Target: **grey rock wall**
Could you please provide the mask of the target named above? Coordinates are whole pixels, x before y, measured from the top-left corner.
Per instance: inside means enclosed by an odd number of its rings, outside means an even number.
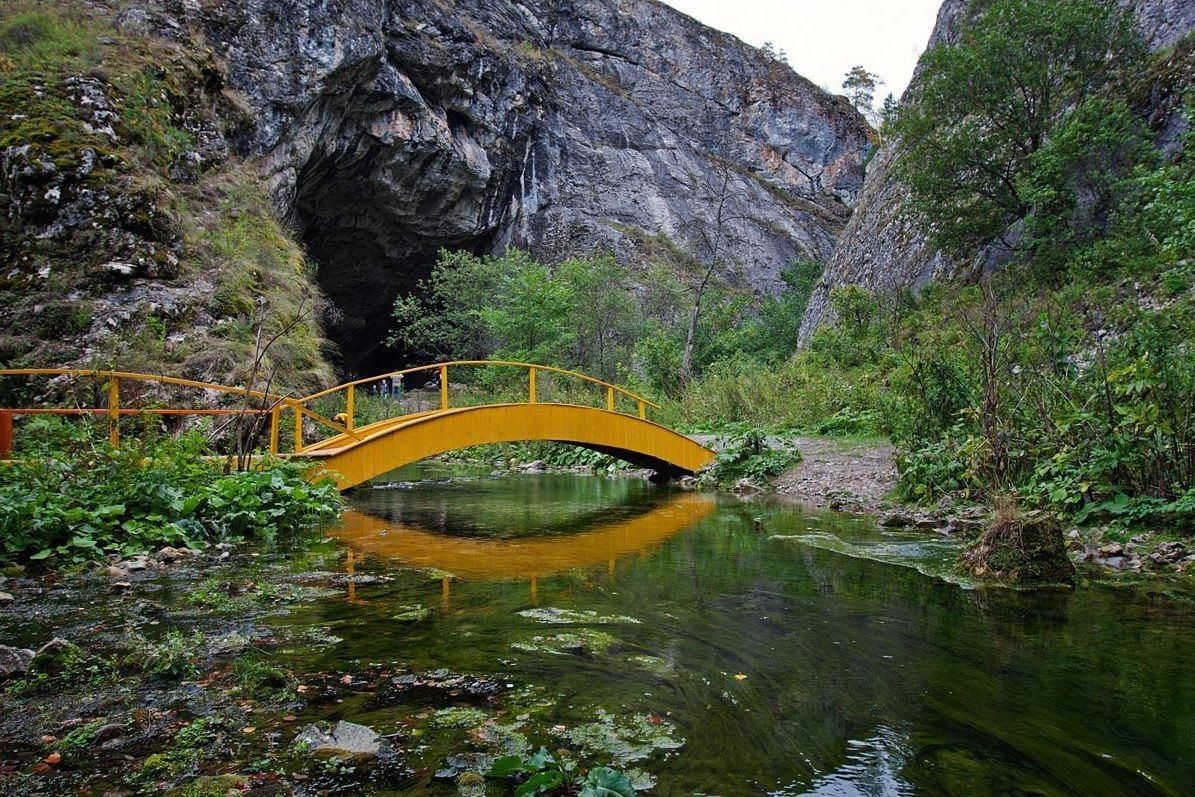
[[[160,0],[159,9],[202,36],[220,58],[229,85],[244,97],[258,125],[246,148],[262,154],[274,202],[297,228],[319,265],[319,280],[338,309],[330,330],[350,371],[364,369],[379,352],[393,298],[426,274],[440,246],[495,253],[519,245],[550,261],[580,252],[605,249],[636,263],[644,236],[664,235],[690,249],[712,223],[725,183],[728,206],[729,278],[762,293],[778,287],[780,271],[798,256],[827,257],[863,186],[862,161],[870,145],[870,128],[844,98],[830,96],[767,55],[653,0],[233,0],[212,5]]]
[[[826,265],[824,276],[814,290],[801,325],[799,342],[806,346],[821,324],[833,321],[829,298],[836,286],[854,284],[874,290],[918,290],[933,280],[965,278],[1005,261],[1008,253],[993,249],[981,253],[972,263],[953,262],[930,244],[913,219],[900,210],[906,192],[890,173],[900,142],[884,144],[869,164],[857,206]],[[1190,0],[1121,0],[1135,12],[1142,33],[1151,50],[1160,50],[1176,44],[1195,27],[1195,3]],[[1150,100],[1157,119],[1151,119],[1163,148],[1177,140],[1183,125],[1178,87]],[[970,0],[944,0],[926,49],[956,41],[966,23]]]

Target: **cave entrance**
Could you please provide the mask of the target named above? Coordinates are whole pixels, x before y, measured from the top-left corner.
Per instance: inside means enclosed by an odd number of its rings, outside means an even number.
[[[441,248],[486,251],[489,237],[442,237],[414,228],[409,214],[395,204],[395,197],[371,192],[369,180],[354,180],[352,174],[335,170],[304,170],[297,193],[296,214],[300,236],[316,265],[316,280],[332,306],[325,320],[326,332],[337,349],[329,356],[341,377],[355,378],[430,362],[427,352],[407,351],[388,346],[386,341],[393,331],[391,312],[396,297],[418,291],[418,283],[430,274]]]

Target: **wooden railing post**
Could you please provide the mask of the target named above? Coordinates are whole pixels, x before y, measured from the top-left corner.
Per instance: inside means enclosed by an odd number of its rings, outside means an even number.
[[[11,458],[13,446],[13,413],[9,410],[0,410],[0,460],[6,460]]]
[[[646,420],[646,404],[643,400],[639,400],[638,402],[639,418]]]
[[[346,421],[345,425],[347,430],[351,431],[354,427],[355,405],[355,386],[349,385],[347,389],[346,402]]]
[[[538,402],[537,385],[537,372],[535,367],[529,367],[529,403],[534,404]]]
[[[440,396],[440,406],[441,410],[447,410],[449,407],[449,394],[448,369],[446,365],[439,366]]]
[[[270,415],[269,446],[269,450],[272,455],[277,455],[279,450],[280,407],[276,405],[271,408]]]
[[[294,453],[299,454],[303,449],[303,424],[302,405],[296,402],[292,406],[294,413]]]
[[[607,386],[607,410],[612,412],[615,411],[615,391],[613,386]]]
[[[113,377],[109,380],[108,393],[108,405],[109,439],[110,444],[114,447],[119,445],[120,396],[119,389],[119,378]]]

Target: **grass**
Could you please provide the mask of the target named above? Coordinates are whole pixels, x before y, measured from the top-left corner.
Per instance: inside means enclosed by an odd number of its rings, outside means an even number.
[[[254,163],[210,151],[197,174],[183,175],[174,168],[198,145],[197,130],[230,131],[246,124],[244,107],[226,92],[213,92],[207,78],[216,67],[205,48],[136,35],[115,28],[107,14],[76,0],[50,3],[16,0],[0,6],[0,148],[30,145],[26,159],[41,176],[13,186],[0,200],[0,237],[13,242],[13,267],[0,276],[0,366],[90,365],[196,376],[231,384],[248,379],[258,326],[267,337],[301,319],[277,344],[261,371],[281,386],[304,392],[333,380],[321,320],[322,303],[311,266],[299,245],[275,216]],[[135,277],[150,280],[151,291],[174,290],[166,302],[154,297],[113,308],[99,300],[124,290],[127,278],[101,266],[111,260],[133,263]],[[73,205],[85,218],[50,237],[39,235],[43,227]],[[97,108],[115,115],[96,119]],[[84,93],[98,102],[79,102]]]

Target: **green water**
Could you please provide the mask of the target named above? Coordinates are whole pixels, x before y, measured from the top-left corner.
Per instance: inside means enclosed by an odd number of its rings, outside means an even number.
[[[567,749],[588,763],[614,763],[662,795],[1114,795],[1195,795],[1195,611],[1185,602],[1101,586],[1030,595],[966,588],[942,578],[954,544],[879,530],[874,522],[771,503],[703,498],[629,480],[563,475],[491,477],[423,469],[391,475],[385,488],[358,490],[350,501],[360,515],[343,543],[353,573],[390,579],[355,585],[351,601],[333,597],[310,604],[276,622],[327,629],[342,641],[323,648],[308,665],[328,672],[376,665],[415,672],[439,669],[498,677],[506,691],[494,701],[452,703],[437,715],[413,703],[360,698],[325,707],[321,716],[364,722],[382,733],[399,733],[419,780],[394,794],[457,794],[453,767],[484,766],[487,755],[528,745]]]

